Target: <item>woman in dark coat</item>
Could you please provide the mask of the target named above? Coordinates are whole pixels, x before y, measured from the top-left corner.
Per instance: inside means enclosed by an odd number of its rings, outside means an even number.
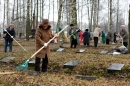
[[[87,46],[89,46],[90,40],[90,32],[89,34],[88,30],[87,28],[83,34],[84,39],[83,42],[85,47],[86,45],[87,43]]]

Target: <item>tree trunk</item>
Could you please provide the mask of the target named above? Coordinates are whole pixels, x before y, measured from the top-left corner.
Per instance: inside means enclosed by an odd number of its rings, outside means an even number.
[[[50,12],[50,2],[51,4],[50,0],[49,1],[49,7],[48,14],[48,18],[49,20]]]
[[[5,27],[5,0],[4,2],[4,14],[3,18],[4,16],[3,21],[3,30]]]
[[[93,4],[91,6],[91,12],[90,16],[91,14],[90,25],[90,31],[94,32],[92,31],[94,31],[93,25],[92,27],[93,23],[93,8],[94,10]],[[93,2],[91,1],[92,4]]]
[[[8,27],[9,25],[9,0],[5,0],[7,1],[6,4],[7,8],[6,6],[7,9],[6,10],[7,22]]]
[[[112,0],[110,0],[110,18],[109,27],[109,31],[112,31]]]
[[[55,9],[54,5],[55,7],[54,2],[55,4],[54,0],[53,1],[53,32],[55,27],[54,26],[55,21],[54,20],[54,12],[55,10],[54,7]]]
[[[37,0],[37,9],[36,7],[37,11],[36,20],[36,29],[38,26],[38,14],[39,10],[38,12],[39,7],[38,6],[38,1],[40,0]]]
[[[97,4],[98,2],[97,9],[97,24],[98,26],[99,18],[99,10],[100,0],[98,0]]]
[[[15,4],[15,0],[14,1],[12,14],[11,23],[15,22],[14,21],[14,16]]]
[[[61,25],[61,18],[62,6],[63,0],[59,0],[59,5],[58,16],[57,27],[60,27]],[[57,30],[56,31],[57,33]]]
[[[118,32],[118,24],[119,16],[118,18],[119,14],[119,0],[117,0],[117,11],[116,24],[116,32]]]
[[[27,41],[29,41],[29,37],[31,29],[30,22],[30,13],[29,15],[30,11],[30,0],[27,0],[27,13],[26,26],[26,37]]]
[[[129,37],[129,42],[128,49],[128,53],[130,53],[130,4],[129,6],[129,20],[128,18],[129,22],[128,20],[128,25]]]
[[[22,33],[25,37],[26,28],[26,24],[25,17],[26,14],[25,9],[26,4],[25,6],[25,0],[23,0],[23,25],[22,25],[24,29],[22,32]]]
[[[42,0],[42,18],[44,18],[44,0]]]
[[[94,10],[93,8],[94,12],[93,19],[93,23],[94,25],[93,26],[94,30],[97,24],[97,0],[93,0],[93,6]]]
[[[70,0],[71,2],[71,19],[72,17],[71,22],[72,23],[76,26],[77,26],[77,13],[76,4],[76,0]]]

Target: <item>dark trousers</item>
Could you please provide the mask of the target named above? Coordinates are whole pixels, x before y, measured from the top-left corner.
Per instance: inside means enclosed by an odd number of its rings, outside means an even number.
[[[98,43],[98,37],[94,37],[94,47],[97,47]]]
[[[48,58],[46,53],[45,58],[42,58],[42,72],[46,72],[47,70],[48,62]],[[35,71],[39,71],[40,73],[40,66],[41,58],[36,57],[35,60]]]
[[[128,43],[127,42],[123,42],[123,45],[127,48]]]
[[[12,52],[12,46],[13,42],[11,41],[5,40],[4,51],[5,52],[7,52],[7,48],[9,44],[9,51]]]
[[[74,44],[74,48],[76,48],[77,44],[77,40],[72,40],[71,42],[71,46],[70,47],[72,48]]]
[[[106,40],[106,44],[109,44],[109,41],[111,40],[107,39]]]
[[[84,46],[87,46],[85,45],[89,46],[89,43],[84,43]]]
[[[115,42],[113,43],[117,43],[117,41],[115,37],[113,41]]]

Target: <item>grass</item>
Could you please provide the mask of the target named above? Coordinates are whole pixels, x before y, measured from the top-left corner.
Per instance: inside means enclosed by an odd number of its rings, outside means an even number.
[[[18,44],[14,42],[13,48],[13,52],[11,54],[10,52],[4,53],[3,50],[3,43],[1,40],[0,45],[0,59],[4,58],[8,56],[12,56],[16,57],[14,60],[8,63],[0,63],[0,71],[5,71],[3,72],[9,71],[13,71],[17,72],[15,74],[1,75],[0,76],[0,84],[4,84],[4,86],[129,86],[130,84],[130,79],[129,81],[130,75],[130,67],[129,54],[113,55],[106,54],[104,55],[99,54],[102,50],[106,50],[110,51],[113,50],[109,47],[114,46],[121,46],[120,42],[114,45],[99,44],[99,46],[96,50],[94,47],[83,47],[83,45],[79,46],[75,49],[73,49],[69,48],[69,44],[65,44],[64,46],[66,47],[64,51],[62,52],[54,52],[58,49],[59,45],[60,44],[55,44],[51,43],[50,45],[51,53],[49,58],[49,62],[48,71],[47,75],[42,74],[35,76],[31,76],[27,73],[23,73],[25,72],[15,70],[16,66],[26,61],[35,51],[35,45],[34,41],[28,41],[20,40],[20,44],[24,46],[27,50],[27,52],[23,51],[21,47],[17,45]],[[125,64],[121,72],[116,72],[112,74],[108,74],[107,72],[107,68],[113,63],[121,63]],[[73,69],[63,68],[63,65],[70,60],[81,60],[81,63],[80,63],[75,67]],[[97,78],[96,80],[92,81],[83,80],[77,79],[74,77],[77,75],[83,75],[88,76],[86,75],[96,76]],[[75,52],[79,49],[85,49],[86,52],[82,53],[77,53]],[[34,68],[29,68],[32,69]]]

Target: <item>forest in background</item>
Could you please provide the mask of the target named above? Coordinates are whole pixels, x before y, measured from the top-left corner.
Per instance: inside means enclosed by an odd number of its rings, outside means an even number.
[[[64,27],[65,25],[73,23],[74,25],[79,27],[80,29],[84,31],[84,29],[89,28],[89,29],[92,33],[95,27],[95,26],[99,24],[105,32],[106,33],[110,30],[112,30],[112,32],[116,32],[115,31],[119,32],[120,28],[120,25],[125,24],[127,29],[128,21],[128,8],[129,0],[85,0],[3,0],[5,1],[1,1],[1,10],[3,14],[2,15],[2,19],[1,28],[7,28],[9,24],[13,23],[15,24],[16,34],[23,33],[24,37],[25,35],[27,36],[26,39],[31,34],[31,30],[34,29],[36,29],[38,25],[42,18],[46,18],[50,20],[51,22],[52,27],[53,31],[55,31],[57,27]]]

